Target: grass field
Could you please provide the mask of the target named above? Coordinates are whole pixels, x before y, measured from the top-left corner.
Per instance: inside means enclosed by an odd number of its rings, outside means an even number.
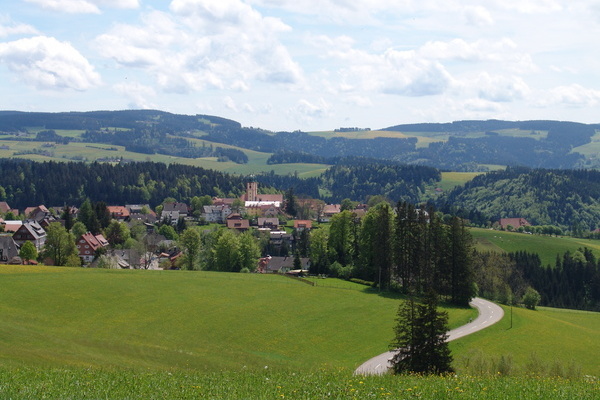
[[[451,376],[437,377],[397,376],[353,376],[349,371],[311,370],[299,370],[295,372],[264,371],[236,371],[213,373],[199,373],[195,371],[156,372],[152,371],[137,372],[126,370],[58,369],[12,369],[0,368],[0,397],[14,399],[78,399],[82,398],[101,399],[194,399],[230,400],[249,399],[257,400],[288,399],[312,400],[317,399],[422,399],[461,400],[537,400],[542,399],[565,400],[596,400],[600,395],[600,385],[597,379],[569,380],[557,378],[491,377]]]
[[[476,248],[481,251],[513,252],[523,250],[533,253],[539,254],[543,265],[554,265],[557,254],[561,255],[568,251],[573,252],[580,248],[586,247],[593,251],[597,257],[600,257],[600,241],[596,240],[574,238],[570,237],[559,237],[536,235],[531,235],[522,233],[499,231],[487,229],[475,228],[471,228],[470,231],[476,242]]]
[[[597,358],[600,353],[600,313],[539,307],[537,311],[520,308],[512,308],[512,328],[510,328],[511,311],[509,307],[503,307],[505,311],[504,319],[491,327],[452,342],[450,346],[455,355],[455,364],[459,370],[478,368],[476,364],[481,358],[488,360],[505,356],[511,360],[513,374],[541,373],[541,369],[550,370],[564,368],[568,368],[572,365],[582,373],[600,377],[600,365]],[[467,359],[471,359],[471,368],[467,367]]]
[[[600,394],[598,378],[569,380],[546,377],[564,366],[575,365],[575,371],[600,377],[597,356],[600,352],[600,313],[541,308],[538,312],[514,308],[511,329],[509,308],[503,320],[492,327],[451,343],[458,375],[447,377],[363,377],[351,375],[356,365],[387,349],[399,300],[396,295],[381,295],[364,286],[350,283],[312,286],[282,276],[178,271],[119,271],[48,267],[0,266],[0,398],[160,398],[263,399],[282,398],[305,399],[324,398],[355,399],[372,398],[511,399],[565,398],[596,399]],[[512,360],[499,376],[493,366],[475,379],[466,372],[504,355]],[[449,309],[453,326],[461,325],[474,316],[471,309]],[[530,367],[532,357],[541,367]]]
[[[0,365],[13,365],[148,368],[154,369],[237,370],[243,367],[254,368],[269,366],[286,369],[329,367],[353,368],[372,356],[386,350],[393,334],[392,329],[399,302],[397,298],[370,293],[364,285],[353,285],[345,290],[322,286],[313,287],[285,277],[270,275],[172,271],[115,271],[43,267],[1,266],[0,271],[2,286],[0,298]],[[451,309],[452,321],[460,324],[474,315],[471,309]]]

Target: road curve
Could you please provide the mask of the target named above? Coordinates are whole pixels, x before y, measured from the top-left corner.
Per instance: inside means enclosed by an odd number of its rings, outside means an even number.
[[[474,298],[469,304],[479,311],[479,316],[473,321],[467,324],[452,330],[448,332],[448,342],[473,333],[486,328],[496,323],[502,319],[504,312],[501,307],[489,301],[479,298]],[[386,373],[390,366],[389,361],[394,355],[394,351],[389,351],[372,358],[359,366],[354,373],[358,375],[380,375]]]

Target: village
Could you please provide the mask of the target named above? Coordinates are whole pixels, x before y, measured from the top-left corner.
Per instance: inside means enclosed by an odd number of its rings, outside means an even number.
[[[162,234],[158,228],[160,224],[192,226],[220,227],[238,232],[252,231],[257,235],[268,236],[269,246],[275,254],[264,254],[257,262],[256,271],[262,273],[295,273],[293,251],[300,236],[305,235],[318,224],[327,223],[331,217],[342,211],[342,204],[325,204],[321,201],[309,199],[295,200],[310,212],[311,219],[295,219],[285,213],[284,194],[259,194],[258,182],[247,182],[245,193],[239,198],[212,198],[212,204],[202,206],[201,213],[193,212],[191,205],[176,201],[165,202],[154,211],[148,204],[131,204],[106,206],[111,221],[127,225],[130,229],[143,230],[143,246],[134,248],[116,246],[102,233],[94,234],[88,231],[77,235],[75,240],[81,267],[97,267],[99,256],[112,261],[111,268],[130,269],[177,269],[177,259],[183,255],[177,241]],[[12,209],[6,201],[1,201],[0,209],[0,262],[8,264],[37,264],[54,265],[54,260],[48,258],[27,260],[19,256],[21,246],[30,241],[41,255],[46,243],[48,227],[54,222],[65,226],[65,212],[69,213],[69,220],[78,220],[80,210],[75,206],[55,206],[37,205],[22,210]],[[367,205],[358,205],[352,210],[357,218],[361,218],[367,210]],[[309,257],[301,257],[301,272],[308,270],[310,263]]]

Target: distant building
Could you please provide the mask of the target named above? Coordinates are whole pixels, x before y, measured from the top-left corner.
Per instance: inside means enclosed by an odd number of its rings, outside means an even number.
[[[43,247],[46,241],[46,232],[38,222],[34,221],[25,221],[16,231],[13,236],[14,241],[20,246],[27,241],[29,241],[33,243],[38,251]]]
[[[87,233],[79,237],[76,245],[79,253],[79,257],[86,263],[92,262],[95,258],[96,252],[99,248],[108,247],[109,245],[108,241],[101,235],[94,235],[88,231]]]
[[[515,230],[522,226],[531,226],[531,225],[526,219],[522,218],[502,218],[499,220],[499,224],[503,230],[507,230],[510,225]]]

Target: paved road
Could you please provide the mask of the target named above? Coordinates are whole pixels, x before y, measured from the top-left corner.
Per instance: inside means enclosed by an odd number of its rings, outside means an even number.
[[[474,321],[448,332],[448,342],[478,331],[486,328],[501,320],[504,314],[503,309],[497,305],[489,301],[479,298],[474,298],[470,303],[471,306],[477,308],[479,312],[479,316]],[[389,361],[395,353],[390,351],[372,358],[361,365],[355,370],[355,374],[366,375],[380,375],[386,373],[389,368]]]

